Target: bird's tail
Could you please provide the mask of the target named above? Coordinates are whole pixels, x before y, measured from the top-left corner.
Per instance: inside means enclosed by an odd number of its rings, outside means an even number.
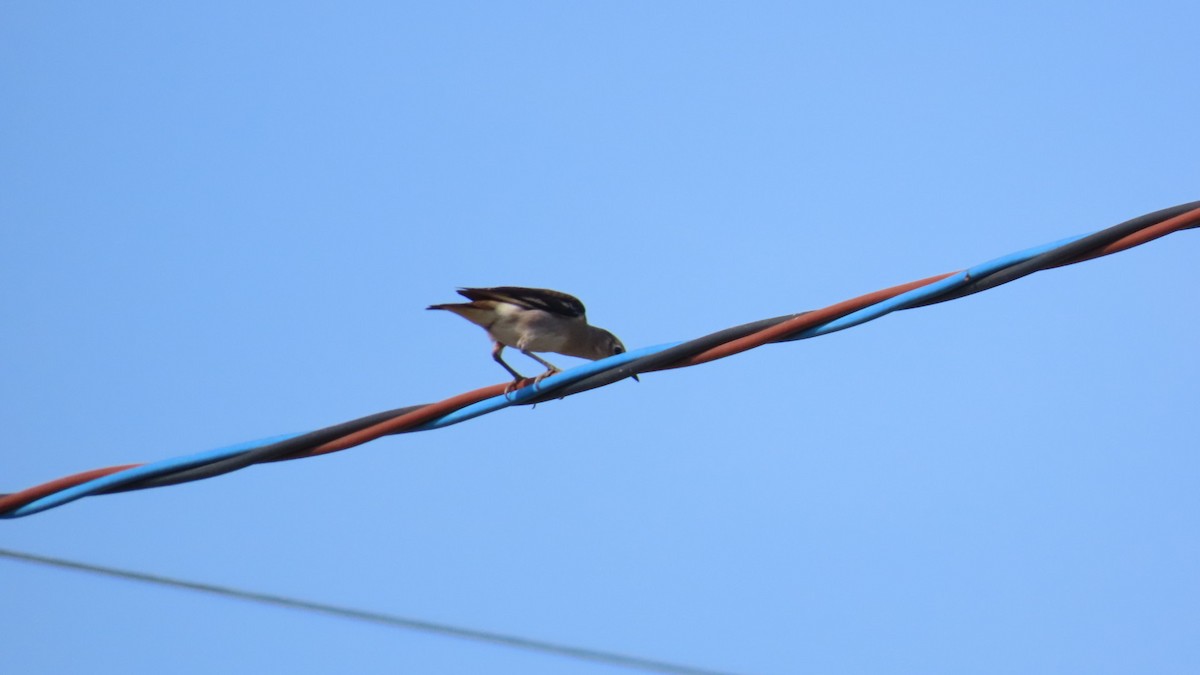
[[[426,308],[429,310],[444,310],[449,311],[462,317],[475,324],[487,328],[495,319],[491,307],[482,303],[470,302],[472,303],[455,303],[431,305]]]

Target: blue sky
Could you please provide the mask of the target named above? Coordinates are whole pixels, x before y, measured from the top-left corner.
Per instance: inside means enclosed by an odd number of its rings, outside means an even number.
[[[479,328],[423,307],[453,300],[455,286],[529,284],[580,295],[592,319],[634,348],[689,338],[750,320],[815,308],[885,286],[956,269],[1198,198],[1195,2],[798,5],[794,3],[7,3],[0,10],[0,421],[6,431],[0,492],[99,466],[161,459],[433,400],[503,380]],[[391,438],[322,458],[264,466],[193,484],[86,500],[0,526],[0,546],[492,631],[743,673],[1193,673],[1200,664],[1200,547],[1194,407],[1200,395],[1195,271],[1200,235],[1191,230],[1109,258],[1039,274],[968,299],[901,313],[836,335],[782,345],[432,432]],[[613,668],[0,560],[4,664],[14,672],[603,673]]]

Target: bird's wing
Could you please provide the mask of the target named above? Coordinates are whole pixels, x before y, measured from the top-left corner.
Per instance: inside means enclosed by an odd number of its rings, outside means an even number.
[[[508,303],[528,309],[536,309],[567,317],[585,317],[585,307],[579,299],[568,294],[548,289],[513,287],[506,287],[486,288],[459,288],[458,293],[473,301],[490,300]]]

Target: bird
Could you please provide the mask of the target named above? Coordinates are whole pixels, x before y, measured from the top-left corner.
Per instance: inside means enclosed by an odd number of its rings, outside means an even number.
[[[505,392],[511,392],[526,378],[504,361],[501,355],[505,347],[513,347],[546,367],[546,371],[534,379],[534,385],[561,370],[533,352],[550,352],[592,360],[596,360],[623,353],[627,350],[620,340],[609,331],[588,324],[585,307],[579,299],[566,293],[549,289],[502,286],[487,288],[460,288],[456,291],[471,302],[429,305],[426,309],[452,312],[485,329],[493,341],[492,356],[514,379]]]

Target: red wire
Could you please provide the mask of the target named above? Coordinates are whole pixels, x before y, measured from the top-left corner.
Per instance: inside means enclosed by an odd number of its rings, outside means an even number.
[[[838,318],[911,290],[936,282],[957,273],[951,272],[891,287],[837,303],[821,309],[812,311],[775,325],[758,332],[718,346],[676,363],[665,366],[659,369],[670,369],[700,364],[727,357],[762,345],[783,337]]]
[[[452,397],[328,442],[309,451],[288,459],[324,454],[346,449],[378,438],[382,436],[416,426],[482,400],[504,393],[509,382],[486,387]],[[8,512],[46,496],[102,477],[144,465],[139,463],[95,469],[63,477],[0,497],[0,513]]]
[[[57,479],[0,497],[0,513],[4,513],[49,495],[101,477],[144,465],[140,463],[99,468],[75,474]]]
[[[838,318],[909,291],[942,280],[958,272],[950,272],[876,291],[809,312],[752,334],[713,348],[678,362],[650,370],[664,370],[696,365],[731,356]],[[402,430],[412,428],[477,402],[504,393],[511,382],[481,388],[455,396],[325,443],[293,458],[313,456],[344,450]],[[1182,229],[1200,226],[1200,209],[1195,209],[1134,233],[1088,254],[1051,266],[1059,267],[1089,260],[1129,249]],[[0,497],[0,513],[7,512],[46,496],[92,480],[143,465],[129,464],[90,470],[57,479]]]
[[[325,454],[343,450],[374,440],[386,435],[417,426],[475,403],[504,393],[510,383],[493,385],[455,396],[394,418],[379,423],[325,443],[305,453],[296,456],[297,458]]]
[[[1200,226],[1200,208],[1181,214],[1127,236],[1097,250],[1075,259],[1052,266],[1059,267],[1085,261],[1123,251],[1148,242],[1179,230]]]

